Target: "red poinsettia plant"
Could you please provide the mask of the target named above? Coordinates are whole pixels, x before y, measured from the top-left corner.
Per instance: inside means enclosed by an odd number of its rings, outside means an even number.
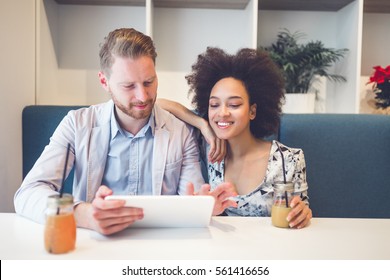
[[[373,91],[375,94],[376,104],[377,108],[386,108],[390,106],[390,65],[385,68],[380,67],[382,66],[377,66],[373,67],[374,71],[372,75],[370,76],[369,80],[370,81],[366,84],[373,83]]]

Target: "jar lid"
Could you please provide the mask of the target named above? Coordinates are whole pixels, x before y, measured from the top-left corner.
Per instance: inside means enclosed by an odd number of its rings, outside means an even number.
[[[294,190],[294,186],[292,182],[285,182],[287,183],[281,182],[275,182],[273,185],[274,190],[277,191],[292,191]]]
[[[59,206],[73,204],[73,196],[70,194],[66,193],[62,195],[62,197],[61,198],[59,194],[49,196],[47,200],[47,203],[48,207],[57,207]]]

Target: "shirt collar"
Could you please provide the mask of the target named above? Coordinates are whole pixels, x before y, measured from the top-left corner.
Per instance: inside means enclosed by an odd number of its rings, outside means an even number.
[[[130,133],[123,130],[118,123],[115,116],[115,104],[114,107],[112,111],[111,112],[111,118],[110,122],[111,126],[111,140],[115,138],[118,134],[119,133],[124,136],[129,137],[134,137],[134,135],[130,134]],[[145,136],[149,129],[154,137],[155,131],[155,115],[154,110],[152,110],[151,115],[148,121],[142,129],[138,132],[137,137],[141,137]]]

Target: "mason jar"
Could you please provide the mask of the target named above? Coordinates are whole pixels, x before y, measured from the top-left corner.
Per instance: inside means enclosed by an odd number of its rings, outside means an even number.
[[[49,196],[47,201],[46,220],[44,238],[45,248],[47,252],[54,254],[61,254],[66,253],[75,249],[76,237],[76,224],[73,209],[73,196],[69,194],[63,194],[62,196],[56,195]]]
[[[294,188],[293,183],[289,182],[286,183],[282,182],[276,182],[273,187],[274,192],[273,201],[271,212],[272,225],[283,228],[289,228],[289,223],[287,220],[288,215],[291,210],[290,203],[293,197],[294,193]]]

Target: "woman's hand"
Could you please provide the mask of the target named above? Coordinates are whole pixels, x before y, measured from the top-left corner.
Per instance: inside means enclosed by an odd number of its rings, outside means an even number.
[[[294,196],[292,200],[291,201],[290,205],[292,209],[287,217],[288,222],[289,220],[289,225],[291,228],[295,228],[299,229],[303,228],[308,225],[312,217],[312,212],[308,205],[304,202],[301,200],[299,196]]]
[[[234,185],[228,182],[224,182],[216,187],[213,191],[210,191],[211,185],[207,184],[202,185],[200,189],[196,194],[194,191],[194,187],[192,183],[188,183],[187,188],[187,195],[210,195],[214,197],[215,201],[213,211],[213,215],[218,215],[222,213],[226,208],[231,207],[237,207],[237,203],[233,200],[229,199],[238,195],[234,186]]]
[[[226,151],[226,145],[225,140],[218,139],[209,124],[208,121],[197,115],[195,113],[179,103],[174,101],[161,98],[157,98],[156,102],[160,107],[166,110],[171,113],[178,118],[187,123],[199,129],[207,142],[210,146],[210,150],[208,156],[208,161],[212,163],[219,162],[225,157]]]
[[[208,161],[212,163],[218,162],[222,161],[226,154],[226,141],[218,138],[206,120],[205,119],[202,125],[201,124],[200,130],[207,143],[210,145],[210,149],[208,155]]]

